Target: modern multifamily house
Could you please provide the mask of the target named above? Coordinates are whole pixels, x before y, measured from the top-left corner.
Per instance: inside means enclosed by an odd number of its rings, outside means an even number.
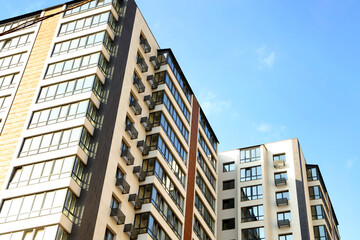
[[[297,138],[254,146],[219,153],[218,193],[217,202],[217,239],[264,239],[297,240],[312,239],[321,240],[326,239],[339,240],[338,222],[318,166],[307,164]]]
[[[78,0],[16,17],[0,21],[0,240],[36,240],[93,239],[97,240],[150,239],[191,239],[200,240],[227,239],[224,234],[234,239],[260,239],[255,235],[249,234],[242,237],[233,231],[225,232],[216,226],[222,225],[229,229],[236,223],[225,220],[231,217],[238,219],[235,211],[229,211],[225,218],[223,208],[218,206],[229,192],[217,191],[218,176],[224,179],[232,176],[235,186],[243,184],[234,174],[244,167],[252,165],[252,161],[243,166],[236,157],[236,171],[232,173],[218,171],[218,141],[171,49],[161,49],[133,0]],[[289,198],[282,210],[290,209],[292,220],[286,230],[291,231],[295,234],[303,234],[303,227],[314,224],[315,233],[308,228],[308,236],[315,236],[317,231],[320,239],[334,239],[337,222],[317,167],[307,165],[318,179],[307,183],[319,199],[313,201],[319,220],[296,220],[295,214],[300,211],[303,216],[311,216],[307,191],[297,192],[301,185],[289,178],[281,188],[289,188]],[[253,163],[261,168],[258,173],[264,178],[255,182],[274,192],[278,188],[263,180],[274,170],[270,164],[267,173],[264,157],[266,145],[262,145],[259,161]],[[277,207],[270,204],[276,198],[270,195],[255,203],[269,210],[269,216],[277,213]],[[286,154],[286,161],[282,171],[302,172],[290,161],[291,157]],[[259,219],[266,233],[276,235],[269,217],[269,223]],[[233,204],[240,214],[242,202],[235,191],[231,191],[234,196]],[[238,221],[237,230],[243,229],[242,224]],[[307,204],[296,202],[297,197]],[[245,223],[249,228],[253,223]],[[326,237],[320,237],[326,231]],[[284,221],[288,215],[284,213]]]

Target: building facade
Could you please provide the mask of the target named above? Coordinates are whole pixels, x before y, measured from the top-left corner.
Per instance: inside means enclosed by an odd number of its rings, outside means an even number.
[[[338,239],[337,221],[317,165],[306,165],[298,143],[292,140],[255,147],[245,153],[241,149],[218,154],[218,140],[196,98],[171,49],[160,48],[134,0],[77,0],[46,9],[0,21],[0,240],[32,239],[36,240],[93,239],[97,240],[148,239],[164,240],[168,239],[203,240],[226,239],[263,239],[264,234],[270,239],[278,239],[278,235],[292,233],[294,239]],[[274,185],[274,177],[279,171],[283,186]],[[279,168],[274,168],[273,155],[279,157]],[[276,194],[281,193],[282,201],[279,206]],[[291,238],[281,236],[281,240]],[[317,215],[314,221],[313,210]],[[244,197],[253,198],[243,201]],[[306,188],[313,188],[311,193]]]
[[[160,48],[133,0],[94,0],[90,1],[75,1],[0,22],[0,80],[1,128],[0,143],[1,163],[0,184],[1,188],[0,239],[201,239],[216,239],[216,196],[217,140],[171,49]],[[18,31],[8,31],[16,26]]]
[[[336,240],[340,239],[337,227],[339,225],[318,166],[307,164],[297,138],[278,142],[270,143],[219,153],[218,193],[217,228],[218,239],[277,239],[282,240],[327,239]]]

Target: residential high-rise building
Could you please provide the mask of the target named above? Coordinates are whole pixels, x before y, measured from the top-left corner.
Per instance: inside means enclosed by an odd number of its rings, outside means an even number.
[[[338,224],[336,216],[318,166],[307,164],[297,139],[292,139],[259,145],[219,153],[219,161],[217,211],[217,239],[256,239],[303,240],[308,239],[323,240],[339,240]]]
[[[91,1],[74,1],[10,19],[0,21],[0,103],[1,107],[0,166],[1,205],[0,218],[0,239],[130,239],[189,239],[194,238],[215,239],[216,214],[216,185],[217,139],[199,105],[171,49],[161,49],[133,0],[95,0]]]
[[[161,49],[145,21],[134,0],[76,0],[53,7],[0,21],[0,240],[52,240],[93,239],[98,240],[149,239],[164,240],[168,239],[203,240],[226,239],[260,239],[265,234],[271,239],[278,239],[278,234],[293,234],[294,239],[338,239],[337,221],[317,165],[306,165],[296,139],[218,154],[218,140],[196,98],[171,49]],[[281,240],[292,238],[281,236]]]

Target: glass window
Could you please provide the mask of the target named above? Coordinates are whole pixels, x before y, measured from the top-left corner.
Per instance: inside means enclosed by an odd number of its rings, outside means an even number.
[[[235,180],[230,180],[226,181],[223,181],[223,190],[234,189],[235,187]]]
[[[322,198],[322,194],[319,186],[312,186],[314,187],[309,187],[309,191],[310,199],[312,200],[316,199],[320,199]]]
[[[114,234],[107,228],[106,228],[104,240],[114,240],[115,238],[114,239]]]
[[[245,163],[250,162],[257,161],[261,159],[260,154],[260,147],[256,147],[254,148],[244,149],[240,150],[240,163]]]
[[[223,166],[223,172],[227,172],[234,171],[235,169],[235,162],[231,162],[227,163],[224,163]]]
[[[279,235],[279,240],[293,240],[293,235],[291,234],[288,234],[284,235]]]
[[[0,76],[0,90],[7,89],[12,87],[18,82],[19,74],[17,73],[13,73],[15,74],[12,74],[4,76]]]
[[[232,199],[225,199],[223,200],[223,204],[222,206],[223,210],[227,209],[231,209],[235,207],[235,205],[234,198],[230,198]]]
[[[290,211],[286,212],[277,213],[277,220],[279,221],[283,220],[287,220],[291,221],[291,216]]]
[[[254,166],[256,167],[242,168],[240,172],[241,177],[240,180],[241,182],[246,181],[248,181],[260,179],[262,178],[261,167],[262,166]]]
[[[285,154],[278,154],[273,156],[273,161],[280,161],[278,160],[286,161],[286,157]]]
[[[325,217],[325,213],[323,207],[320,205],[314,205],[316,206],[311,206],[312,219],[314,220],[319,219],[324,219]]]
[[[241,216],[242,222],[246,222],[255,221],[264,220],[264,213],[262,204],[261,205],[255,206],[245,207],[241,208]]]
[[[222,230],[226,230],[235,229],[235,218],[230,218],[232,219],[223,219],[222,222]]]
[[[315,167],[307,167],[307,177],[308,181],[314,181],[319,180],[319,178],[318,169]]]
[[[314,226],[314,230],[315,240],[330,240],[329,235],[324,225],[320,225],[322,226]]]
[[[288,199],[289,201],[289,191],[283,191],[281,192],[277,192],[276,195],[276,199]]]
[[[260,227],[256,228],[244,229],[242,231],[242,239],[245,240],[265,240],[265,236],[264,227]]]
[[[241,188],[241,201],[246,201],[251,200],[262,199],[263,197],[262,189],[262,185],[255,185],[257,186],[253,186],[245,187]]]

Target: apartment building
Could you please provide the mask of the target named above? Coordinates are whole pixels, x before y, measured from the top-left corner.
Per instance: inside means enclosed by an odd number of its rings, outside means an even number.
[[[297,138],[282,141],[264,144],[219,153],[218,193],[217,204],[217,235],[218,239],[258,240],[262,239],[281,240],[305,240],[309,239],[322,240],[339,240],[338,222],[323,180],[318,166],[307,164]]]
[[[23,239],[49,240],[78,239],[197,239],[201,240],[216,239],[217,146],[218,141],[201,108],[171,49],[161,49],[133,0],[73,1],[13,18],[0,21],[0,188],[0,239],[14,240]]]

